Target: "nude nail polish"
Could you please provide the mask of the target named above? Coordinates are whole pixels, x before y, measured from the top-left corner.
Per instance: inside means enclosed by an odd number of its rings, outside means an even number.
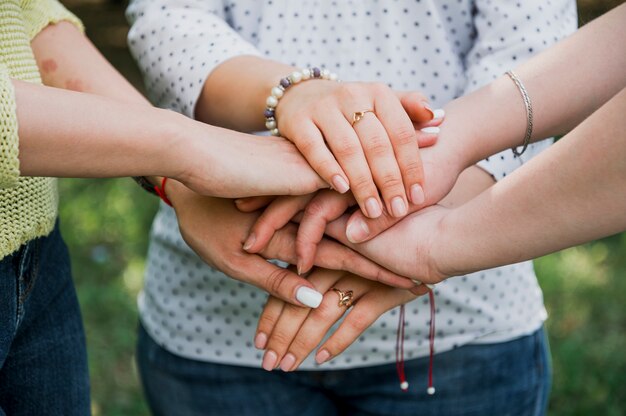
[[[267,371],[271,371],[276,367],[277,355],[274,351],[268,350],[264,355],[262,363],[262,368]]]
[[[370,198],[369,198],[365,201],[365,205],[367,213],[370,218],[378,218],[382,213],[382,209],[379,202],[374,198],[372,197]]]
[[[391,208],[392,214],[396,217],[403,217],[407,212],[407,207],[404,201],[401,197],[394,197],[391,202]]]
[[[296,357],[293,354],[289,353],[281,360],[280,367],[280,369],[285,372],[290,371],[294,365],[296,361]]]
[[[327,361],[330,357],[330,353],[326,350],[325,349],[318,352],[315,357],[315,361],[319,364],[322,364]]]
[[[346,231],[346,236],[350,242],[355,243],[359,243],[365,240],[369,236],[370,232],[369,228],[364,220],[360,218],[356,218],[348,224]]]
[[[254,342],[255,347],[258,349],[264,349],[267,343],[267,336],[265,333],[261,332],[256,335]]]
[[[244,244],[243,247],[244,250],[248,251],[253,245],[256,241],[256,237],[254,233],[252,233],[247,239]]]
[[[411,186],[410,191],[410,195],[412,203],[416,205],[420,205],[425,202],[425,197],[423,189],[420,184],[415,184]]]
[[[340,193],[344,193],[348,191],[349,189],[349,185],[347,181],[341,176],[340,175],[336,175],[332,177],[332,184],[334,189]]]

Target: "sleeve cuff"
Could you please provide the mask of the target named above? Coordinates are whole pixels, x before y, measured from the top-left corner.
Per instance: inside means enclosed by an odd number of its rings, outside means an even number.
[[[4,68],[0,68],[0,188],[7,188],[17,186],[20,174],[19,165],[18,127],[17,122],[16,106],[14,89],[7,72]]]
[[[49,25],[58,23],[62,21],[68,21],[76,26],[80,31],[84,33],[84,27],[82,23],[74,14],[70,12],[61,4],[55,0],[36,0],[27,3],[23,8],[24,18],[26,29],[26,33],[29,39],[33,39],[36,35]]]

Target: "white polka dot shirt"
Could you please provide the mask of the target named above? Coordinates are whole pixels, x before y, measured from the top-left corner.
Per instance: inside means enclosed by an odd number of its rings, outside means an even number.
[[[322,66],[338,73],[342,80],[383,81],[395,89],[422,91],[436,107],[487,83],[576,29],[576,10],[574,0],[507,1],[483,0],[347,1],[312,0],[304,2],[268,0],[215,1],[211,0],[134,0],[126,12],[132,26],[129,36],[130,48],[143,74],[151,100],[157,105],[191,116],[206,78],[216,66],[230,58],[244,54],[262,56],[300,67]],[[173,210],[162,204],[152,229],[145,286],[139,298],[140,319],[148,332],[162,347],[181,356],[204,361],[259,367],[262,354],[253,347],[254,330],[267,295],[263,291],[239,282],[204,264],[181,239]],[[436,352],[443,352],[468,343],[486,343],[507,341],[536,331],[547,317],[531,261],[447,280],[436,287]],[[319,367],[309,357],[302,369],[347,368],[395,362],[397,309],[386,313],[342,355]],[[429,302],[426,296],[406,304],[405,357],[409,359],[428,355]],[[510,150],[494,155],[478,164],[499,180],[550,144],[546,141],[531,145],[522,158],[514,158]]]

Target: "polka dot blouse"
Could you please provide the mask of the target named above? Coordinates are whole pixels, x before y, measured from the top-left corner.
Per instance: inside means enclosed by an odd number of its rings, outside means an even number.
[[[324,66],[339,74],[342,80],[383,81],[395,89],[418,90],[426,94],[436,107],[487,83],[576,29],[576,12],[574,0],[478,0],[350,1],[311,0],[303,2],[280,0],[215,1],[211,0],[134,0],[126,13],[132,25],[128,42],[143,74],[151,100],[157,105],[191,116],[206,78],[217,65],[233,57],[246,54],[266,57],[296,66]],[[256,323],[267,295],[263,291],[239,282],[204,264],[181,239],[173,210],[162,205],[152,229],[145,286],[139,298],[140,317],[149,334],[166,349],[181,356],[206,361],[260,367],[261,355],[252,345]],[[437,353],[466,344],[502,342],[536,331],[547,316],[531,261],[454,278],[436,286]],[[319,368],[310,357],[301,367],[305,369],[358,367],[393,362],[398,310],[387,312],[342,355]],[[407,304],[405,354],[408,359],[428,355],[429,299],[419,298]],[[499,180],[550,144],[546,141],[531,145],[522,158],[514,158],[510,149],[480,162],[480,166]]]

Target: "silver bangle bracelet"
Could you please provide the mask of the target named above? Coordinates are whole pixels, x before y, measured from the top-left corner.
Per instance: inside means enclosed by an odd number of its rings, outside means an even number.
[[[519,91],[522,96],[526,112],[527,126],[525,135],[522,146],[522,150],[518,151],[516,147],[511,149],[516,157],[520,157],[526,150],[529,144],[532,135],[533,127],[533,113],[532,104],[529,96],[526,89],[521,81],[513,71],[507,71],[506,73],[511,79],[515,84]]]

